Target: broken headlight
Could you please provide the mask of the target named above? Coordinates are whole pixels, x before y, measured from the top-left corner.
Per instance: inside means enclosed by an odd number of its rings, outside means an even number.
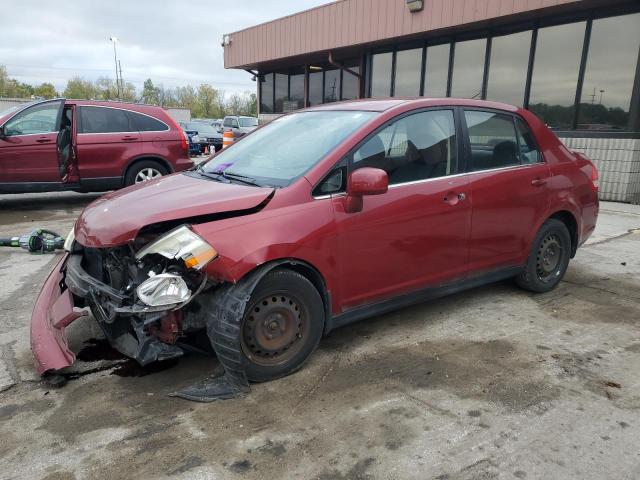
[[[138,298],[147,305],[152,306],[160,306],[177,304],[185,302],[190,298],[191,292],[183,279],[178,275],[167,273],[163,273],[151,277],[144,281],[137,289]]]
[[[188,269],[200,270],[208,263],[217,257],[217,252],[212,246],[186,226],[181,226],[169,232],[142,248],[135,256],[136,260],[140,260],[147,255],[152,254],[158,254],[170,259],[182,260]]]

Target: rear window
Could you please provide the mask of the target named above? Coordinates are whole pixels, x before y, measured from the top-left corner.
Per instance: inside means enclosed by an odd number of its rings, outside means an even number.
[[[126,111],[117,108],[93,106],[80,106],[80,118],[79,133],[116,133],[133,132],[137,131]]]
[[[130,111],[128,113],[132,118],[137,129],[142,132],[147,131],[165,131],[169,130],[169,126],[163,122],[148,115],[143,114]]]
[[[242,127],[253,127],[258,125],[258,120],[255,118],[240,118],[239,120],[241,128]]]

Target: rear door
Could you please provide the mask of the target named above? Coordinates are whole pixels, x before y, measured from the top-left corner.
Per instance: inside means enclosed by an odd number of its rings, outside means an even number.
[[[171,130],[168,124],[158,118],[139,112],[127,111],[134,121],[134,125],[137,129],[140,135],[141,149],[141,154],[148,155],[159,156],[168,159],[179,158],[180,144],[180,132]]]
[[[548,166],[544,161],[526,124],[517,116],[495,111],[466,109],[463,115],[466,145],[466,169],[468,173],[472,212],[472,220],[469,244],[469,274],[505,267],[520,265],[525,261],[534,227],[548,209],[549,199],[547,184],[550,174]]]
[[[126,110],[114,107],[90,105],[79,105],[77,145],[78,167],[81,179],[105,179],[123,176],[129,161],[141,153],[141,136],[132,118]]]
[[[64,98],[38,103],[19,112],[4,123],[5,138],[0,138],[0,182],[7,183],[42,183],[59,182],[58,159],[56,142],[60,125],[62,112],[64,105]]]

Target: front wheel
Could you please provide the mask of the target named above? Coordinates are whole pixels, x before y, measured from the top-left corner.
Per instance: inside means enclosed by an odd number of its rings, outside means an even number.
[[[515,278],[519,286],[527,290],[540,293],[547,292],[555,288],[562,279],[568,267],[571,253],[571,238],[565,223],[555,219],[549,219],[541,227],[535,239],[524,271]]]
[[[299,369],[316,348],[322,336],[324,312],[322,299],[313,284],[304,276],[289,270],[276,270],[267,274],[255,288],[246,307],[240,331],[241,337],[241,347],[248,379],[255,382],[264,382],[288,375]]]

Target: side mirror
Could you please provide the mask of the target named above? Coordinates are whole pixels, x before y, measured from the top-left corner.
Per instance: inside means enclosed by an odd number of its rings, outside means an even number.
[[[355,170],[350,176],[347,190],[349,195],[357,196],[374,195],[378,195],[386,193],[388,190],[388,175],[384,170],[377,168],[366,167]]]
[[[0,139],[2,139],[6,138],[5,129],[4,131],[4,126],[0,126]]]
[[[388,192],[388,175],[384,170],[376,168],[364,167],[354,171],[349,177],[348,182],[345,209],[346,213],[355,213],[362,210],[363,204],[363,196],[370,195],[379,195]]]

